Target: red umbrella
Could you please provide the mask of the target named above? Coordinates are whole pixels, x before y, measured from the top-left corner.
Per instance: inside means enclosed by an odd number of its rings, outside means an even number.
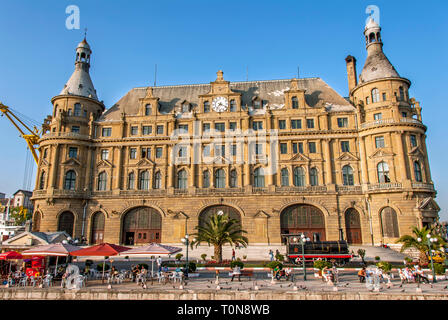
[[[130,248],[107,243],[104,243],[72,252],[70,252],[70,255],[75,256],[113,256],[125,251],[132,249]],[[103,263],[103,279],[102,279],[104,282],[105,261]]]
[[[0,260],[8,260],[21,259],[24,257],[21,254],[15,251],[10,251],[8,252],[7,252],[0,254]]]

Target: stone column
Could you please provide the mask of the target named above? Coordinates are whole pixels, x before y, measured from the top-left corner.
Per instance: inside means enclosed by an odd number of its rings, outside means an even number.
[[[331,160],[332,162],[332,156],[330,146],[331,139],[324,139],[323,142],[323,146],[324,146],[323,150],[324,152],[323,153],[325,161],[325,184],[333,184],[332,173],[332,165]]]
[[[403,146],[402,137],[403,131],[398,131],[395,135],[395,141],[397,146],[398,166],[400,174],[401,182],[403,182],[406,180],[408,180],[406,166],[406,161],[404,155],[404,150]],[[398,180],[398,177],[395,178]]]
[[[368,184],[369,182],[369,178],[367,166],[366,148],[365,145],[364,137],[360,137],[359,139],[360,149],[360,161],[362,178],[361,184]]]

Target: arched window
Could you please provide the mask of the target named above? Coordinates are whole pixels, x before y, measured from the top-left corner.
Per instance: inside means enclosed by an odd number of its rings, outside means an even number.
[[[375,42],[376,42],[376,40],[375,33],[371,33],[369,36],[369,41],[370,43]]]
[[[105,222],[105,218],[103,213],[99,211],[99,212],[94,213],[91,222],[92,227],[91,232],[91,239],[90,243],[93,244],[98,244],[103,243],[104,236]]]
[[[237,105],[235,100],[231,100],[230,103],[230,112],[235,112],[237,108]]]
[[[75,171],[71,170],[66,173],[64,181],[64,189],[67,190],[75,190],[76,179],[76,175]]]
[[[263,168],[258,168],[254,170],[254,187],[265,187],[265,179],[264,175]]]
[[[376,88],[375,88],[371,91],[372,99],[372,103],[376,103],[380,101],[380,97],[379,90]]]
[[[135,187],[135,175],[132,171],[130,174],[129,172],[128,179],[128,188],[129,190],[133,190]]]
[[[154,243],[161,243],[162,225],[162,215],[156,210],[149,207],[137,207],[126,213],[123,219],[122,228],[122,242],[126,245],[132,245]]]
[[[149,172],[147,171],[142,171],[140,174],[139,185],[139,189],[142,190],[148,190],[149,188],[149,183],[150,181],[149,176]]]
[[[184,170],[182,170],[178,172],[177,179],[177,185],[178,189],[187,189],[187,172]]]
[[[284,187],[288,187],[289,185],[289,172],[287,168],[283,168],[281,171],[281,186]]]
[[[74,217],[73,213],[69,211],[65,211],[59,216],[58,223],[58,230],[56,231],[64,231],[71,237],[73,237],[74,221]]]
[[[39,189],[41,190],[45,189],[45,171],[42,171],[39,182]]]
[[[380,216],[382,231],[383,237],[392,238],[398,238],[399,236],[399,232],[397,215],[394,209],[390,207],[386,207],[381,211]]]
[[[210,177],[209,170],[208,172],[207,170],[203,172],[203,180],[202,187],[205,188],[209,188],[210,186]]]
[[[310,171],[310,185],[313,186],[317,186],[318,184],[318,176],[317,169],[315,168],[311,168]]]
[[[39,211],[35,211],[33,215],[32,230],[34,232],[39,232],[40,230],[41,217],[41,213]]]
[[[237,171],[233,169],[233,170],[230,171],[230,187],[232,188],[236,188],[238,184],[237,181]]]
[[[345,220],[346,230],[347,242],[350,244],[362,244],[362,240],[361,223],[360,216],[357,210],[353,208],[349,208],[345,213]]]
[[[304,169],[301,167],[296,167],[295,169],[294,167],[293,178],[294,186],[299,187],[305,186],[305,176]]]
[[[162,180],[162,179],[160,171],[157,171],[154,176],[154,189],[159,189],[161,188]]]
[[[147,104],[145,107],[145,115],[148,116],[152,114],[152,108],[151,104]]]
[[[415,180],[418,182],[422,182],[422,175],[420,163],[417,161],[415,161],[414,164],[414,168]]]
[[[386,162],[380,162],[377,166],[378,179],[379,183],[389,183],[390,181],[389,172],[389,168]]]
[[[81,104],[79,103],[75,103],[74,106],[74,116],[79,116],[77,117],[81,116]]]
[[[399,92],[400,98],[399,96],[400,101],[405,101],[405,94],[404,89],[403,87],[399,87]]]
[[[107,186],[107,173],[105,172],[101,172],[98,177],[98,181],[97,190],[100,191],[105,191]]]
[[[292,108],[294,109],[298,109],[299,105],[297,97],[294,96],[294,98],[293,96],[291,100],[292,104]]]
[[[320,241],[325,241],[326,237],[325,224],[325,218],[323,213],[317,208],[313,206],[304,204],[299,204],[290,206],[283,210],[280,215],[280,229],[282,235],[293,234],[295,235],[303,233],[305,236],[310,238],[313,242]]]
[[[348,186],[352,186],[354,185],[354,181],[353,170],[349,165],[347,165],[342,168],[343,176],[343,185]]]
[[[225,188],[225,171],[222,169],[217,169],[215,173],[215,188]]]

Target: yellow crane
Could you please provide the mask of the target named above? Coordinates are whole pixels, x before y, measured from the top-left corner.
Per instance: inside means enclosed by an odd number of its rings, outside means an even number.
[[[37,154],[37,150],[39,146],[38,142],[42,133],[46,130],[47,126],[46,120],[40,133],[39,130],[36,126],[32,129],[28,126],[12,111],[10,107],[7,106],[0,102],[0,111],[3,113],[1,114],[6,116],[17,129],[20,133],[22,138],[24,138],[29,148],[37,165],[39,158]]]

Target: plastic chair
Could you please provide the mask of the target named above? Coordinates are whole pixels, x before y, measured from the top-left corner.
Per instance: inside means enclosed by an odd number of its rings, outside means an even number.
[[[52,280],[53,280],[53,276],[51,274],[47,274],[43,279],[43,285],[47,287],[51,287],[53,285]]]
[[[183,272],[174,272],[172,277],[174,282],[176,282],[177,279],[180,282],[182,282],[183,276]]]
[[[155,275],[157,275],[157,278],[159,283],[166,280],[165,275],[159,272]]]
[[[24,277],[20,278],[19,282],[19,286],[25,286],[23,287],[27,286],[27,279],[28,281],[27,277]]]

